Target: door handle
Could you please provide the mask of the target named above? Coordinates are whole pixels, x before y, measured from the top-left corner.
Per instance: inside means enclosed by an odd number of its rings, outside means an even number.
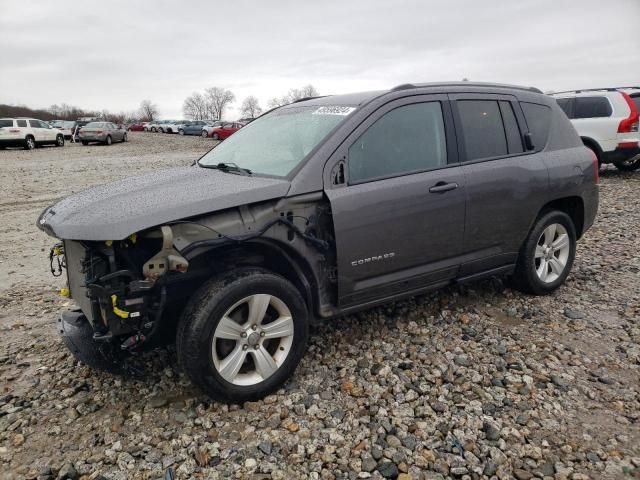
[[[450,183],[442,182],[438,182],[433,186],[429,188],[429,192],[432,193],[442,193],[453,190],[458,188],[458,184],[454,182]]]

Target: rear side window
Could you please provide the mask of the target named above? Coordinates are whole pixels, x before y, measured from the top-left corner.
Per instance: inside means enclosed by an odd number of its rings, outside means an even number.
[[[25,120],[17,120],[17,126],[20,127],[27,127],[27,121]]]
[[[441,167],[447,165],[447,158],[445,129],[441,104],[437,102],[427,102],[399,107],[386,113],[368,128],[349,149],[349,179],[351,184],[378,178],[389,177]]]
[[[575,97],[574,114],[572,118],[578,119],[610,117],[612,113],[612,109],[608,100],[604,97]]]
[[[0,120],[0,128],[7,127],[13,127],[13,120]]]
[[[535,150],[541,150],[546,146],[549,130],[551,110],[548,106],[525,102],[521,102],[520,104],[523,111]]]
[[[573,118],[573,99],[571,98],[560,98],[556,100],[561,109],[564,111],[568,118]]]
[[[463,131],[464,143],[467,160],[471,160],[508,155],[507,140],[498,101],[490,100],[458,100],[457,105]]]

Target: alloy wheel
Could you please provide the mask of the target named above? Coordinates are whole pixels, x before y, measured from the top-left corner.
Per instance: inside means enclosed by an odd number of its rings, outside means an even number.
[[[551,283],[558,279],[564,271],[567,265],[571,249],[570,239],[567,231],[565,227],[558,223],[552,223],[544,229],[537,243],[534,258],[534,266],[538,277],[542,282]]]
[[[292,348],[294,333],[294,324],[289,307],[278,297],[266,294],[255,294],[239,300],[227,310],[217,325],[213,336],[211,348],[213,362],[217,371],[226,381],[235,385],[248,386],[258,384],[273,375],[284,363]]]

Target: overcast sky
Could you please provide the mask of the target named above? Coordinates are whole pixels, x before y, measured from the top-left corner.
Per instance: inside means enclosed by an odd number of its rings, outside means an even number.
[[[241,101],[248,95],[256,95],[264,108],[269,98],[285,94],[289,88],[312,84],[323,94],[390,88],[401,83],[463,79],[532,85],[547,90],[640,84],[640,0],[498,0],[390,1],[386,0],[260,1],[132,1],[0,0],[0,102],[38,107],[66,103],[88,109],[133,110],[147,97],[158,105],[162,118],[182,118],[182,102],[190,93],[212,86],[226,87],[236,94],[236,102],[226,115],[228,119],[238,118]]]

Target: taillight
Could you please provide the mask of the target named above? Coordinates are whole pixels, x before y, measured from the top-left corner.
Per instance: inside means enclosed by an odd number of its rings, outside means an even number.
[[[618,133],[623,133],[638,132],[639,122],[639,113],[637,109],[635,104],[629,95],[624,92],[620,92],[627,103],[630,109],[630,116],[620,122],[618,129]]]
[[[595,179],[595,184],[599,184],[600,177],[599,176],[600,165],[596,154],[593,150],[589,149],[589,150],[592,155],[594,165]]]

